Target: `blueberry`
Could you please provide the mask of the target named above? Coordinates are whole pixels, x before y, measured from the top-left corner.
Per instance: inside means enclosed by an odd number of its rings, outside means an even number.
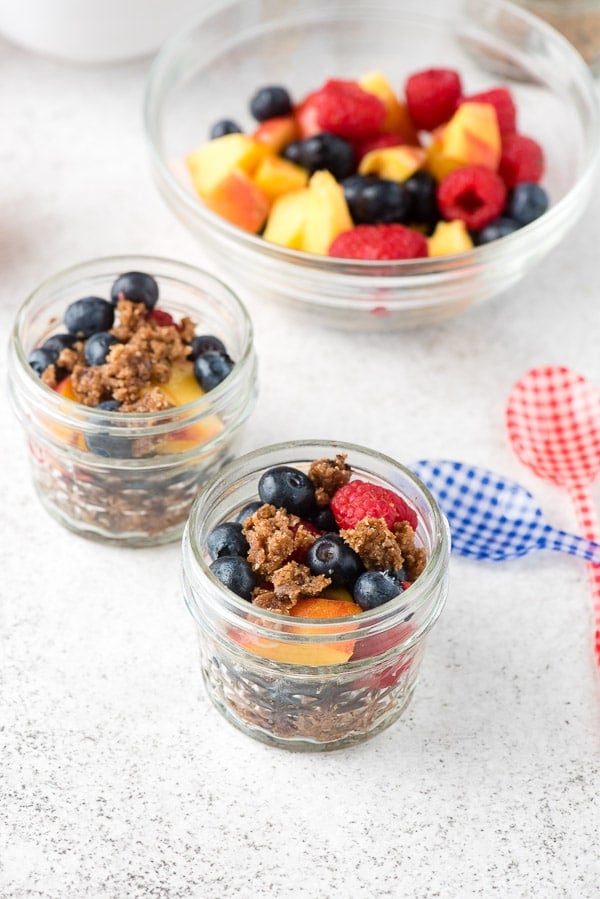
[[[249,549],[248,543],[242,531],[242,525],[238,522],[225,522],[215,527],[209,534],[206,543],[208,552],[212,560],[222,556],[237,556],[246,557]]]
[[[215,352],[226,353],[226,347],[220,339],[212,335],[201,335],[193,338],[191,342],[191,348],[192,352],[188,358],[192,361],[205,353],[210,351]]]
[[[348,177],[355,171],[356,165],[354,152],[349,142],[328,132],[322,132],[304,140],[290,143],[284,149],[282,154],[285,158],[306,168],[311,174],[318,170],[326,169],[331,172],[339,182]]]
[[[262,502],[285,508],[289,512],[306,519],[315,509],[315,490],[313,484],[305,473],[295,468],[286,466],[278,466],[263,473],[259,481],[258,488],[259,496]]]
[[[437,183],[431,174],[424,171],[419,171],[403,182],[409,197],[409,207],[407,219],[417,224],[423,224],[432,230],[441,217],[437,201]]]
[[[95,408],[100,409],[106,411],[116,411],[121,408],[121,404],[119,401],[112,399],[100,402]]]
[[[339,528],[332,511],[330,507],[326,506],[318,509],[315,513],[311,515],[310,522],[318,529],[325,532],[337,532]]]
[[[86,434],[84,439],[88,450],[99,457],[127,459],[132,458],[133,441],[127,437],[112,434],[106,431],[101,432]]]
[[[54,363],[57,358],[57,354],[42,347],[33,350],[28,357],[29,364],[39,377],[41,376],[48,366]]]
[[[135,302],[143,302],[148,310],[152,310],[157,302],[159,294],[159,288],[155,279],[147,273],[133,271],[122,274],[113,284],[111,288],[111,302],[116,305],[121,295],[126,299]]]
[[[253,116],[256,120],[261,122],[274,117],[291,115],[292,111],[292,105],[289,93],[284,87],[278,86],[265,86],[256,92],[250,101],[250,110]]]
[[[363,572],[364,567],[358,554],[337,534],[328,534],[318,538],[308,551],[306,559],[306,563],[313,575],[324,575],[330,578],[333,586],[343,586],[351,589],[359,576]]]
[[[235,121],[228,119],[223,119],[214,123],[210,129],[209,134],[209,138],[212,140],[228,134],[237,133],[242,133],[242,129]]]
[[[403,184],[391,180],[358,176],[353,176],[342,183],[346,200],[353,220],[357,224],[389,223],[405,221],[410,207],[410,196]]]
[[[254,501],[245,505],[236,516],[236,521],[241,524],[242,524],[264,504],[260,501]]]
[[[211,563],[210,569],[222,584],[245,600],[251,600],[252,591],[256,584],[256,579],[248,562],[239,556],[220,556]]]
[[[102,331],[94,334],[86,340],[84,347],[84,356],[88,364],[92,366],[104,364],[111,347],[119,342],[113,335],[106,331]]]
[[[403,592],[402,581],[406,579],[405,571],[401,570],[373,571],[365,572],[359,576],[354,585],[353,596],[356,603],[364,610],[375,608],[389,601]]]
[[[69,332],[74,335],[81,335],[86,338],[99,331],[108,331],[114,323],[114,308],[108,301],[94,296],[90,296],[77,300],[69,305],[66,311],[64,321]]]
[[[234,366],[234,362],[227,354],[222,352],[208,351],[196,359],[194,363],[194,374],[199,385],[206,391],[210,391],[227,378]]]
[[[505,210],[506,215],[523,227],[542,215],[548,209],[548,196],[545,190],[536,183],[524,182],[516,185],[509,195]]]
[[[482,245],[496,240],[512,233],[520,227],[518,223],[512,219],[507,217],[499,217],[491,222],[479,231],[473,234],[475,245]]]
[[[63,349],[72,348],[77,341],[77,337],[72,334],[64,334],[60,333],[52,336],[47,339],[42,346],[42,349],[50,351],[56,354],[57,359]]]

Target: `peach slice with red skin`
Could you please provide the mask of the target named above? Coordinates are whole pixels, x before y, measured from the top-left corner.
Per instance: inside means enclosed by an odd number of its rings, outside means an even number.
[[[274,154],[280,154],[285,147],[290,143],[300,138],[300,129],[296,119],[293,115],[287,116],[274,117],[261,122],[252,135],[253,139],[263,144]]]
[[[428,150],[426,167],[437,180],[441,181],[448,174],[458,168],[469,165],[478,165],[496,171],[500,162],[502,147],[501,137],[496,110],[490,103],[464,102],[459,107],[447,124],[436,130]]]
[[[377,96],[383,103],[386,109],[386,116],[383,123],[382,131],[395,132],[403,138],[405,143],[417,146],[419,142],[418,132],[412,122],[406,103],[400,101],[385,75],[377,69],[367,73],[359,79],[358,83],[364,90]]]
[[[206,206],[223,218],[240,228],[251,233],[256,233],[261,230],[267,218],[271,204],[270,200],[265,194],[243,170],[239,169],[231,172],[215,185],[212,190],[204,195]]]

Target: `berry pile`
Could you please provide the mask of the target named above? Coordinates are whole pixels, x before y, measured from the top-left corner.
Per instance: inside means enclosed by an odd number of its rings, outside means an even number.
[[[226,587],[255,606],[295,617],[321,618],[354,615],[379,606],[404,592],[421,573],[426,563],[425,549],[415,545],[416,513],[402,498],[389,489],[354,478],[343,453],[332,459],[319,459],[312,463],[307,473],[291,466],[279,466],[264,472],[258,483],[258,499],[242,508],[235,519],[218,524],[208,535],[206,545],[211,571]]]
[[[208,207],[232,223],[283,247],[342,258],[359,259],[408,259],[457,253],[500,238],[530,223],[548,208],[548,196],[539,183],[544,173],[544,151],[534,139],[517,131],[517,109],[510,91],[503,85],[468,96],[456,70],[431,68],[409,75],[399,96],[381,72],[371,72],[358,80],[329,79],[324,85],[295,102],[286,88],[278,84],[260,88],[251,99],[248,107],[257,124],[248,134],[230,118],[215,122],[210,131],[210,142],[185,157],[196,191]]]
[[[195,335],[195,323],[187,318],[178,323],[167,311],[156,308],[160,288],[152,276],[143,272],[128,272],[119,276],[111,286],[110,299],[88,296],[72,302],[66,309],[63,322],[66,332],[52,335],[30,353],[28,363],[45,384],[68,398],[89,406],[105,410],[126,412],[151,411],[185,404],[213,389],[230,374],[234,365],[222,341],[214,335]]]

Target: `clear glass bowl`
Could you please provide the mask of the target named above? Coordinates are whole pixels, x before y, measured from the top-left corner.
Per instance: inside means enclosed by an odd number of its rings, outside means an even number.
[[[589,200],[598,160],[599,136],[598,104],[590,72],[569,42],[539,19],[503,0],[362,0],[328,3],[317,0],[231,0],[211,7],[189,27],[166,43],[151,68],[145,99],[145,123],[153,172],[161,193],[178,218],[195,234],[220,271],[226,271],[241,291],[247,289],[280,305],[284,302],[323,323],[359,330],[387,330],[432,322],[454,315],[512,286],[550,250],[576,222]],[[547,170],[544,181],[551,198],[551,209],[537,220],[506,238],[458,255],[398,262],[342,261],[281,248],[237,228],[205,208],[181,174],[183,156],[207,141],[209,126],[224,115],[252,128],[247,105],[252,92],[265,83],[284,83],[298,99],[329,77],[357,78],[371,69],[382,69],[393,85],[401,86],[409,73],[433,65],[457,68],[470,94],[504,83],[512,90],[518,107],[520,131],[536,138],[546,150]]]
[[[12,403],[25,431],[34,484],[45,509],[60,523],[81,535],[138,547],[178,540],[200,485],[233,457],[240,429],[252,411],[256,396],[256,363],[251,322],[243,304],[229,288],[209,274],[182,263],[153,257],[123,256],[90,261],[61,272],[43,283],[25,302],[16,316],[9,347],[9,389]],[[156,278],[160,289],[159,308],[169,311],[177,321],[187,315],[197,323],[200,333],[213,333],[222,339],[236,364],[228,377],[198,400],[160,412],[117,414],[81,405],[46,386],[28,365],[28,354],[51,334],[66,330],[60,326],[68,303],[90,294],[108,298],[113,280],[125,271],[144,271]]]
[[[218,710],[239,729],[264,742],[296,750],[333,749],[362,741],[386,728],[400,716],[413,696],[428,634],[442,610],[447,596],[450,540],[447,522],[426,487],[408,470],[390,458],[363,447],[329,441],[299,441],[265,447],[235,460],[204,486],[194,505],[183,538],[183,586],[186,603],[197,625],[202,675],[208,695]],[[345,452],[356,477],[390,488],[405,498],[418,513],[417,539],[426,549],[429,562],[409,590],[384,605],[359,615],[319,621],[284,616],[253,606],[227,589],[210,571],[206,543],[209,532],[219,523],[233,518],[246,503],[257,499],[257,483],[263,472],[276,465],[291,465],[307,471],[313,460]],[[330,664],[304,664],[280,661],[291,653],[302,659],[320,646],[348,645],[349,638],[354,644],[349,662]]]

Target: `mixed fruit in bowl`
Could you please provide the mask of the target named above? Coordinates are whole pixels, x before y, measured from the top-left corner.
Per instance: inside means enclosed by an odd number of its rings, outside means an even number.
[[[44,505],[55,518],[77,532],[100,539],[142,545],[178,539],[200,484],[230,458],[238,435],[254,404],[256,389],[256,363],[252,343],[252,327],[244,307],[230,289],[206,273],[180,263],[136,257],[119,257],[88,263],[55,276],[39,288],[19,311],[11,343],[13,358],[9,382],[14,407],[26,431],[35,486]],[[155,270],[125,268],[124,262],[155,262]]]
[[[295,102],[284,85],[261,86],[248,102],[254,125],[246,134],[239,123],[230,119],[218,120],[211,128],[208,142],[187,155],[185,160],[196,194],[208,208],[240,228],[281,247],[344,259],[400,260],[456,254],[510,234],[540,217],[548,207],[548,194],[540,183],[545,165],[543,148],[533,137],[518,132],[517,107],[509,89],[503,85],[475,94],[466,93],[458,71],[434,67],[410,74],[400,95],[381,71],[371,71],[359,80],[329,79],[322,86]]]
[[[230,465],[198,498],[184,536],[184,586],[188,605],[198,625],[203,676],[210,698],[227,717],[259,739],[298,747],[344,745],[376,732],[399,716],[413,695],[424,647],[424,637],[436,619],[445,599],[447,576],[447,531],[442,519],[425,501],[406,494],[403,488],[415,489],[414,484],[388,481],[363,469],[358,447],[353,449],[352,465],[343,444],[334,455],[316,457],[310,462],[261,466],[243,479],[242,503],[235,502],[225,517],[206,509],[206,493],[213,490],[217,505],[236,498],[237,482],[223,487]],[[237,470],[245,465],[244,458],[234,463]]]

